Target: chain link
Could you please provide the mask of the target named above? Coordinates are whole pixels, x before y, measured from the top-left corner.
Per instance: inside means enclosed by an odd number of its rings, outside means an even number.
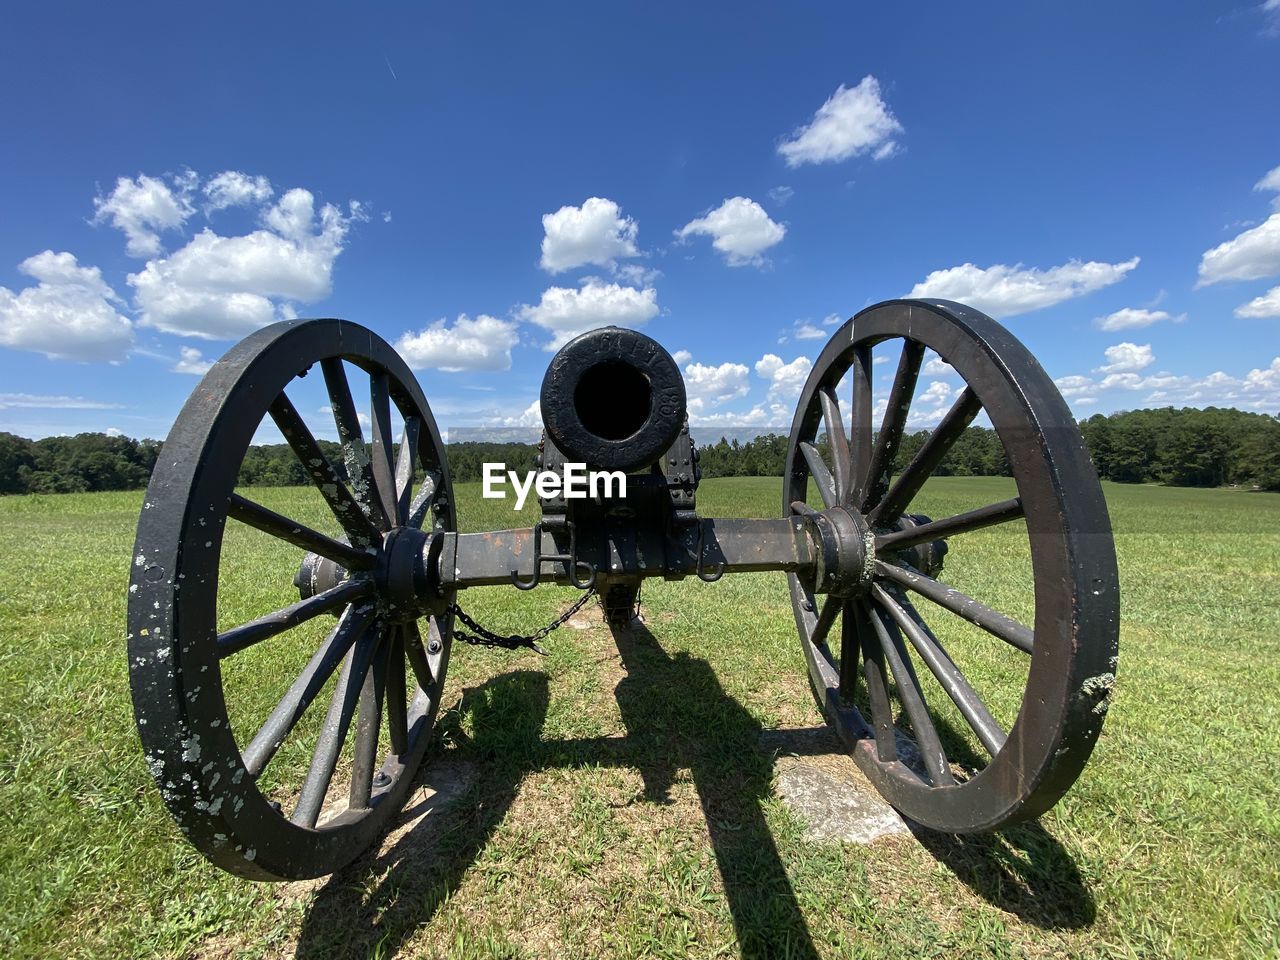
[[[473,634],[455,629],[454,638],[468,644],[489,647],[494,647],[512,650],[527,647],[546,657],[547,653],[537,643],[565,623],[585,605],[597,591],[592,588],[582,592],[581,596],[563,613],[546,625],[529,635],[510,634],[505,636],[496,633],[484,627],[463,611],[457,603],[452,603],[449,609]]]

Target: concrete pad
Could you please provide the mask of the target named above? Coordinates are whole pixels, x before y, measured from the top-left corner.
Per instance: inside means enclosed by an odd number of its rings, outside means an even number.
[[[798,731],[766,731],[761,738],[761,746],[774,755],[776,793],[798,819],[807,824],[809,835],[816,840],[868,844],[884,836],[909,835],[911,831],[901,816],[885,802],[840,746],[839,741],[825,727]]]

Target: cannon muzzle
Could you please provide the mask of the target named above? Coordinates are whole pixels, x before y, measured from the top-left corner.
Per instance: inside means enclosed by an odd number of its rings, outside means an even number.
[[[631,471],[653,464],[667,451],[684,425],[687,409],[685,387],[678,366],[668,352],[653,339],[635,331],[614,327],[605,327],[582,334],[565,345],[551,361],[541,386],[541,414],[547,434],[569,461],[582,462],[599,469]]]

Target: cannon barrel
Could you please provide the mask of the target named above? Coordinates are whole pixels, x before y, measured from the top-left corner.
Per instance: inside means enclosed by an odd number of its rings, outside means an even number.
[[[687,414],[686,390],[677,364],[668,352],[653,339],[636,331],[606,326],[583,334],[568,342],[552,359],[542,383],[540,401],[542,418],[549,437],[569,461],[582,462],[599,469],[633,471],[654,463],[667,451],[682,429]]]

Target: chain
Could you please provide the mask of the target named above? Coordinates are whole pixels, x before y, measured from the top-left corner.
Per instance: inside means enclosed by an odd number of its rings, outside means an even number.
[[[495,633],[484,627],[463,611],[457,603],[451,604],[449,609],[472,633],[454,630],[454,638],[468,644],[514,650],[523,647],[527,647],[544,656],[548,654],[537,643],[565,623],[585,605],[595,593],[594,588],[584,591],[578,599],[564,612],[549,623],[530,635],[513,634],[504,636]]]

